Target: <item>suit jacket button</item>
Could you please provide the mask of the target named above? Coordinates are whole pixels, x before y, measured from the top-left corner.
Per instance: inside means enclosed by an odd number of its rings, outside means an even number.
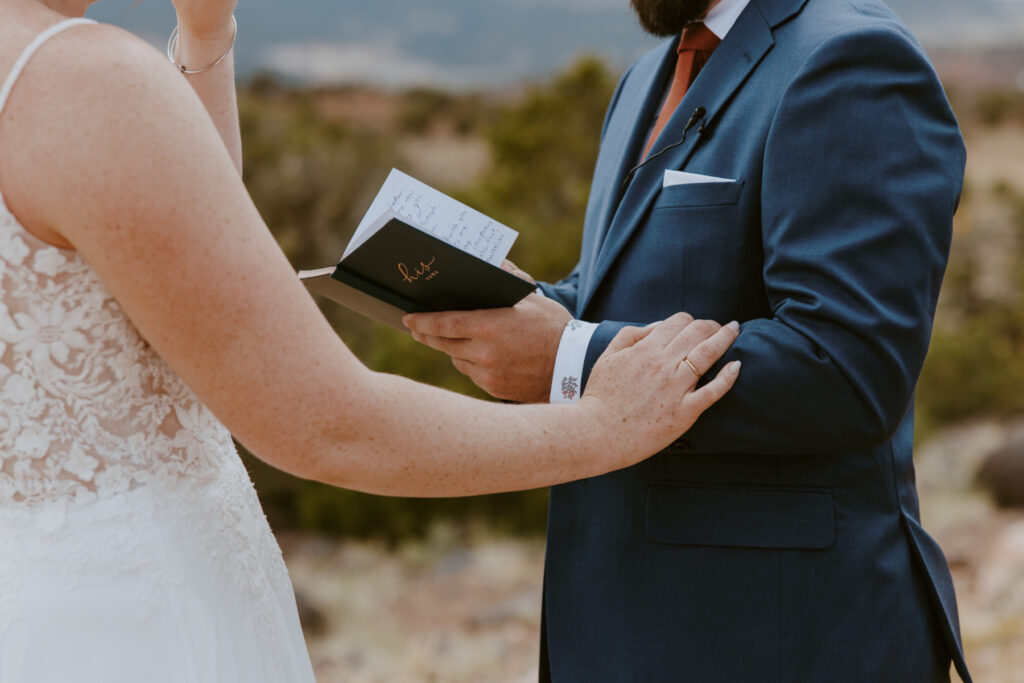
[[[690,446],[689,442],[682,438],[678,439],[670,445],[670,449],[675,450],[689,450]]]

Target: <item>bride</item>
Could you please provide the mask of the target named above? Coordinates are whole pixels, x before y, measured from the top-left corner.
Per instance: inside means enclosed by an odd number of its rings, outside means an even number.
[[[174,0],[180,26],[173,66],[147,45],[121,30],[80,19],[91,0],[0,0],[0,432],[0,682],[312,681],[287,571],[229,435],[233,434],[259,457],[284,471],[340,486],[387,495],[455,496],[528,488],[592,476],[632,464],[668,445],[732,385],[740,368],[734,363],[698,391],[685,357],[705,372],[735,338],[735,329],[678,315],[659,325],[624,332],[594,370],[585,398],[576,406],[505,406],[477,401],[365,369],[325,322],[258,215],[240,180],[240,148],[230,48],[234,41],[233,0]]]

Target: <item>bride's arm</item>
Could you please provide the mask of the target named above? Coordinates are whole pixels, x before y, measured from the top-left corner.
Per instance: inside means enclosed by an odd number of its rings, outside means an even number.
[[[51,228],[71,241],[95,269],[148,342],[255,455],[285,471],[355,489],[394,495],[463,495],[534,487],[596,475],[633,463],[669,444],[732,384],[736,374],[727,372],[693,393],[694,375],[680,360],[689,347],[707,338],[689,357],[705,368],[735,339],[735,331],[706,323],[691,323],[682,315],[652,330],[629,332],[641,342],[620,338],[618,348],[596,367],[585,399],[576,406],[508,406],[483,402],[366,369],[349,351],[326,322],[257,213],[198,98],[168,63],[147,45],[112,27],[97,26],[66,33],[45,46],[27,68],[13,102],[18,125],[16,132],[4,136],[6,189]]]
[[[237,170],[241,173],[242,155],[235,84],[233,43],[235,36],[235,27],[231,17],[236,0],[173,0],[178,20],[178,33],[176,61],[190,70],[200,70],[212,65],[228,52],[227,56],[212,68],[203,72],[184,76],[200,99],[213,122]]]

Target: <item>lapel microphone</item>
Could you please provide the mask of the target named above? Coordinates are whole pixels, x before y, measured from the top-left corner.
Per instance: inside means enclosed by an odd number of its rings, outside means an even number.
[[[680,146],[685,142],[687,133],[699,122],[703,121],[698,133],[702,139],[709,139],[712,135],[712,131],[706,126],[706,108],[698,105],[692,113],[685,126],[680,140],[672,144],[665,147],[656,153],[649,156],[644,160],[629,171],[622,185],[622,191],[624,192],[635,175],[641,168],[649,162],[661,156],[670,150]]]

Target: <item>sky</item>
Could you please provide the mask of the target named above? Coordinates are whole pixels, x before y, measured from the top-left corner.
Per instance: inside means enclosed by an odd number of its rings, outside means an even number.
[[[362,0],[240,0],[237,15],[240,30],[235,58],[242,78],[267,70],[302,82],[362,82],[387,87],[431,86],[456,89],[503,86],[547,76],[564,67],[581,54],[595,54],[622,68],[656,43],[641,31],[626,0]],[[889,4],[900,14],[929,49],[999,45],[1024,46],[1024,0],[891,0]],[[175,16],[168,0],[101,0],[90,9],[88,16],[129,28],[163,50]]]

